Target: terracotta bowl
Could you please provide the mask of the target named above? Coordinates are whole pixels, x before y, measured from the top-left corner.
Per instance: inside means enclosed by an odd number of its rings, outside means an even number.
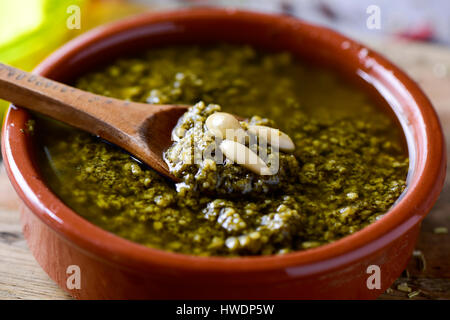
[[[308,63],[315,63],[335,70],[367,92],[401,124],[406,137],[411,163],[407,191],[391,210],[382,218],[364,229],[333,243],[309,250],[276,256],[230,258],[189,256],[148,248],[121,238],[99,228],[85,220],[65,205],[47,186],[35,162],[31,140],[21,132],[29,115],[25,110],[11,106],[7,115],[3,129],[2,151],[10,180],[23,202],[22,219],[24,233],[31,251],[41,266],[58,285],[76,298],[86,299],[167,298],[231,298],[332,299],[375,298],[385,291],[403,271],[414,248],[422,220],[435,202],[442,188],[445,172],[445,148],[440,123],[430,102],[414,81],[380,55],[349,39],[326,28],[310,25],[290,17],[230,10],[208,9],[193,10],[143,15],[98,28],[74,40],[57,51],[43,62],[34,72],[68,83],[79,75],[119,56],[166,44],[223,42],[246,43],[268,50],[288,50]],[[70,289],[66,286],[69,275],[67,271],[70,265],[78,265],[81,273],[81,289]],[[366,270],[372,264],[380,267],[380,288],[367,288],[367,281],[371,273]]]

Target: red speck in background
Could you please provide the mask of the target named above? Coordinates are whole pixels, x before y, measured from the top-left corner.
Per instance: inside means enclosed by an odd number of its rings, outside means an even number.
[[[423,24],[413,28],[403,31],[397,34],[399,37],[411,40],[420,41],[432,41],[434,38],[434,31],[431,25],[429,24]]]

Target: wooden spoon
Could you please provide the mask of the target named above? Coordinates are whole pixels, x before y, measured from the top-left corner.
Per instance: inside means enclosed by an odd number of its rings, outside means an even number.
[[[180,181],[169,172],[168,166],[163,159],[163,153],[171,144],[171,132],[181,115],[186,111],[189,106],[183,105],[156,105],[130,102],[102,96],[91,93],[33,74],[0,63],[0,98],[11,102],[16,105],[45,115],[91,133],[119,146],[138,158],[163,175],[175,181]]]

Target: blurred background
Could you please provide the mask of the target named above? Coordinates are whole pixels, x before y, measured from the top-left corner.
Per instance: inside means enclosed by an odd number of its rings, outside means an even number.
[[[0,61],[29,71],[52,51],[72,38],[100,24],[123,17],[143,12],[194,6],[224,6],[279,13],[296,16],[308,21],[328,26],[361,40],[366,37],[389,36],[425,42],[432,42],[450,46],[450,1],[445,0],[281,0],[0,0]],[[67,22],[73,12],[73,5],[80,9],[79,28],[68,28]],[[379,25],[368,25],[368,19],[373,14],[378,15]],[[8,106],[6,102],[0,100],[0,118]]]

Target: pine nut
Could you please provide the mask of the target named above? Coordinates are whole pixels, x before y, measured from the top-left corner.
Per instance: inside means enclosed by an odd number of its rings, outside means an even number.
[[[280,150],[286,152],[291,152],[295,150],[295,146],[291,138],[286,134],[277,129],[265,126],[255,125],[249,125],[247,130],[251,133],[255,135],[260,139],[266,141],[274,147],[276,147]]]
[[[244,141],[246,135],[239,122],[234,116],[228,113],[222,112],[216,112],[208,117],[206,120],[206,126],[208,130],[213,135],[222,139],[226,139],[231,140],[242,142]]]
[[[241,165],[247,169],[257,174],[264,175],[272,175],[274,174],[261,158],[254,152],[244,145],[240,143],[230,140],[225,140],[221,142],[219,147],[222,152],[227,158],[236,163]]]

